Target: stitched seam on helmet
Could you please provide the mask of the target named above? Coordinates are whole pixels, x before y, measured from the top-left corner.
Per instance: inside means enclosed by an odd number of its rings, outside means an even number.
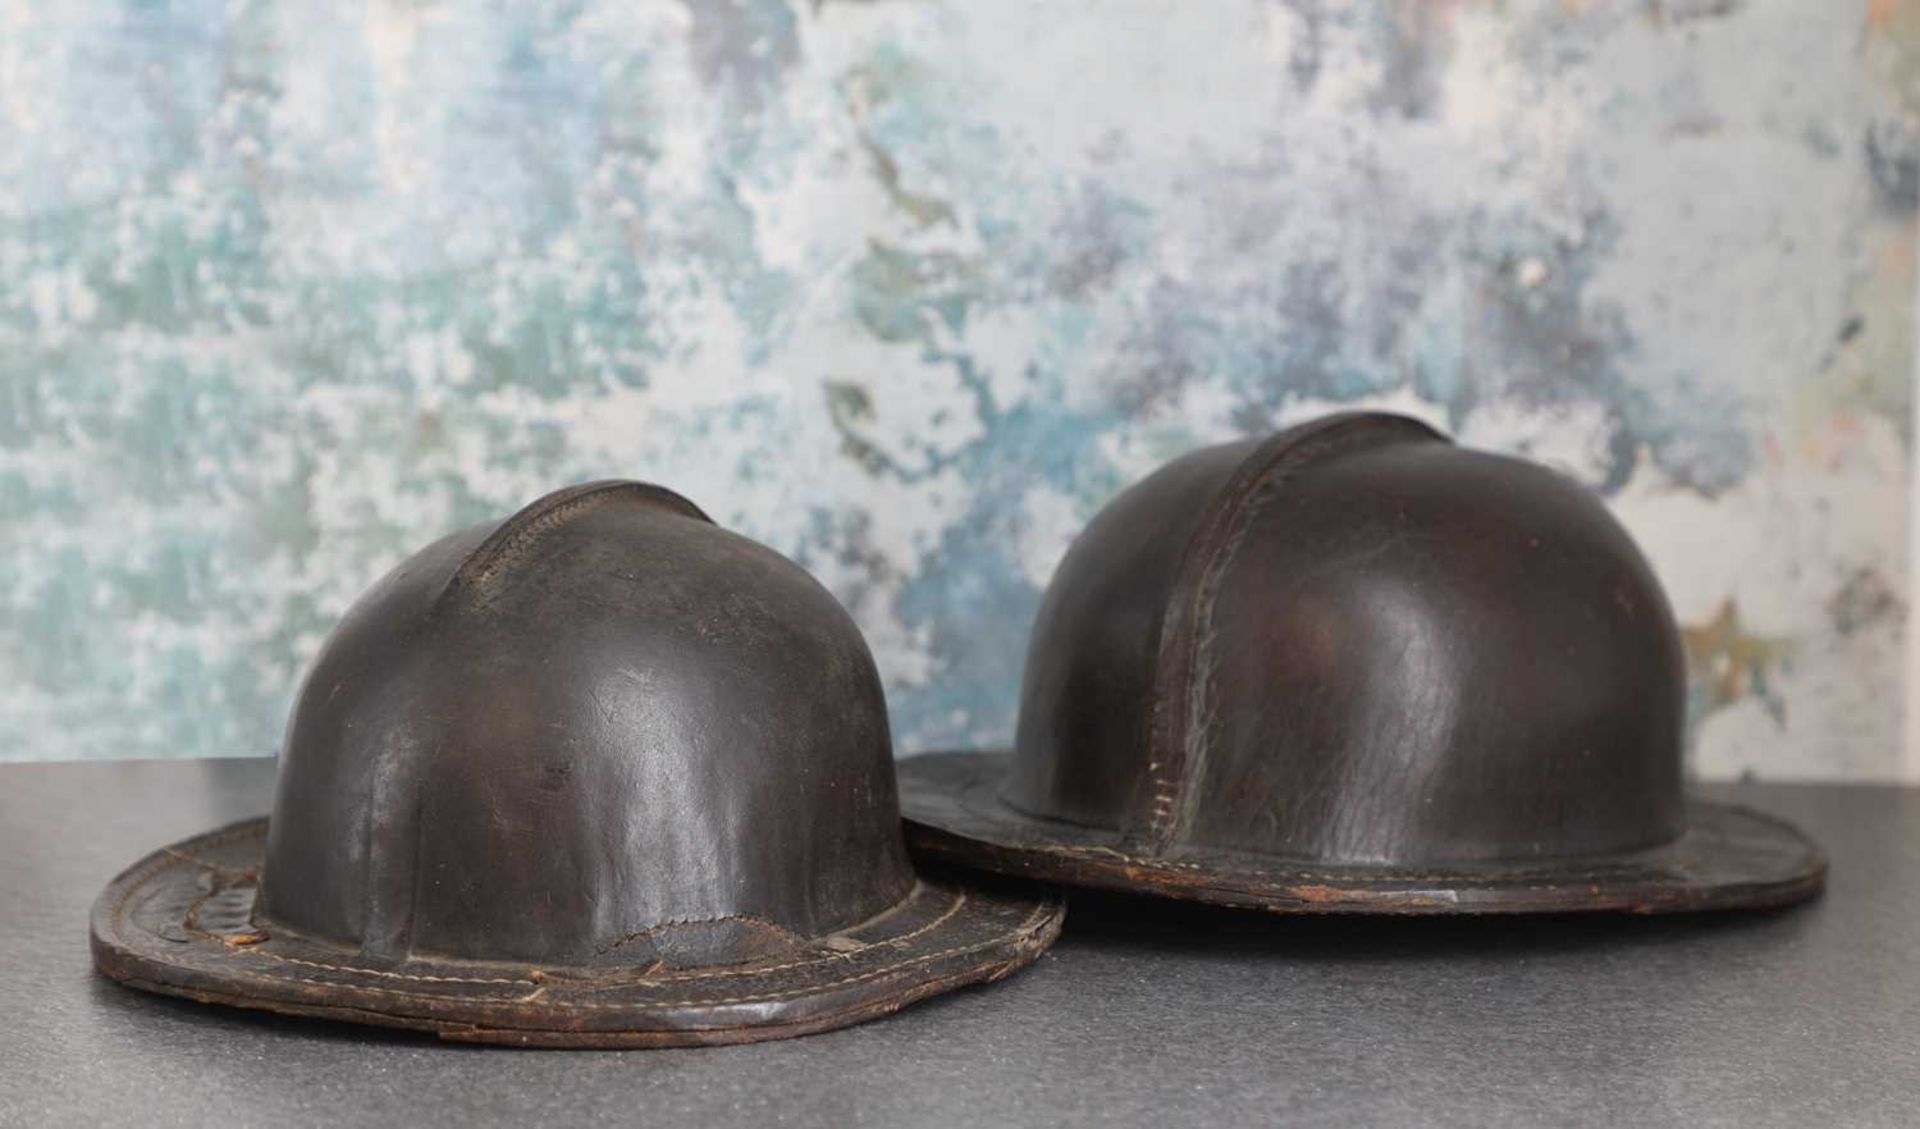
[[[235,840],[252,837],[265,837],[266,823],[256,819],[192,840],[196,848],[205,849],[224,845]],[[157,860],[161,865],[166,865],[170,860],[190,862],[210,869],[223,870],[232,870],[174,846],[161,848],[160,853],[169,859]]]
[[[813,958],[775,965],[686,971],[656,976],[648,976],[629,985],[609,986],[623,988],[627,987],[767,975],[790,970],[844,962],[854,957],[858,951],[903,945],[938,928],[957,914],[967,901],[966,891],[960,891],[950,906],[933,920],[901,936],[868,943],[855,953]]]
[[[1306,881],[1354,882],[1450,881],[1491,880],[1501,882],[1549,878],[1575,881],[1613,876],[1630,867],[1630,863],[1607,869],[1561,870],[1545,867],[1508,870],[1492,870],[1479,874],[1468,871],[1421,872],[1378,870],[1318,871],[1286,869],[1272,880],[1285,882]],[[1070,855],[1097,856],[1148,869],[1177,870],[1220,876],[1237,876],[1260,879],[1269,877],[1258,872],[1230,871],[1217,867],[1130,855],[1112,848],[1067,846],[1049,846],[1047,851]]]
[[[477,556],[466,561],[455,574],[455,585],[483,586],[499,572],[523,555],[529,545],[547,531],[563,524],[581,510],[595,507],[620,494],[648,490],[644,484],[632,482],[612,482],[583,488],[580,493],[524,517],[508,518],[509,522],[520,521],[512,530],[503,529],[495,534],[500,540]]]
[[[267,951],[252,949],[247,955],[265,957],[278,962],[323,970],[411,982],[514,985],[536,986],[541,982],[528,978],[470,978],[396,973],[369,969],[348,967],[284,956]]]
[[[691,971],[660,976],[649,976],[621,987],[636,987],[645,985],[766,975],[792,969],[844,962],[850,956],[840,955],[774,965]],[[532,986],[541,982],[530,979],[483,979],[399,974],[290,958],[257,950],[249,955],[265,956],[275,960],[353,975],[366,975],[392,979],[455,983],[518,984]],[[958,913],[968,898],[962,890],[947,909],[932,921],[900,937],[873,942],[866,947],[875,948],[904,944],[939,927]]]
[[[500,984],[536,985],[541,982],[524,978],[465,978],[395,973],[292,958],[253,948],[246,955],[264,957],[278,962],[347,974],[398,980],[437,983]],[[766,975],[798,968],[843,962],[851,958],[851,953],[764,967],[691,971],[637,981],[631,986]],[[162,871],[186,863],[209,869],[224,869],[169,846],[153,864],[137,875],[113,906],[111,922],[116,933],[125,940],[122,918],[125,904],[143,887]],[[868,949],[902,945],[940,927],[957,914],[969,899],[966,891],[957,891],[952,904],[935,919],[901,936],[869,943]],[[239,838],[264,836],[265,823],[249,823],[198,841],[199,845],[214,846]],[[295,977],[303,982],[337,985],[333,982]],[[926,885],[916,880],[916,890]],[[217,940],[213,934],[202,934]]]
[[[527,978],[468,978],[394,973],[287,957],[262,950],[253,950],[248,953],[281,962],[351,975],[363,975],[395,980],[443,983],[538,985],[543,982]],[[731,969],[706,970],[644,978],[619,987],[625,988],[678,982],[766,975],[798,968],[844,962],[849,956],[832,956],[769,966],[743,966]],[[966,894],[962,890],[947,910],[934,920],[907,934],[883,941],[872,942],[868,947],[875,948],[903,944],[937,928],[953,917],[966,902]],[[724,921],[730,918],[714,918],[709,921]]]
[[[648,1010],[689,1006],[715,1006],[738,1003],[757,1002],[814,995],[832,989],[888,977],[908,968],[953,956],[1001,946],[1010,938],[1032,933],[1041,922],[1052,914],[1056,907],[1051,900],[1036,906],[1012,931],[989,940],[951,948],[914,958],[888,967],[822,984],[773,992],[715,999],[685,999],[669,1001],[653,1001],[641,1004],[599,1003],[566,1004],[562,1007],[590,1009]]]
[[[1246,462],[1238,465],[1223,494],[1215,499],[1213,511],[1198,535],[1201,550],[1209,554],[1193,587],[1191,621],[1185,626],[1192,639],[1184,655],[1186,666],[1182,699],[1176,703],[1183,715],[1170,718],[1180,739],[1154,749],[1151,765],[1152,807],[1147,831],[1153,842],[1168,843],[1182,821],[1181,801],[1199,753],[1205,751],[1195,733],[1205,731],[1195,724],[1195,715],[1205,707],[1196,707],[1194,697],[1204,695],[1211,669],[1208,641],[1211,602],[1227,560],[1243,538],[1253,500],[1267,489],[1267,479],[1287,458],[1302,449],[1301,443],[1285,444],[1243,482],[1239,481]],[[1207,545],[1217,536],[1222,540],[1218,548]],[[1225,524],[1226,533],[1215,535],[1217,525]],[[1176,597],[1183,590],[1176,579]]]
[[[763,975],[800,968],[846,962],[853,954],[814,958],[765,967],[752,968],[695,970],[646,978],[642,983],[658,984]],[[868,949],[902,945],[936,929],[956,915],[967,900],[966,892],[960,890],[951,905],[936,918],[922,926],[898,937],[869,943],[864,947]]]
[[[732,922],[737,921],[768,930],[790,943],[804,943],[804,939],[790,929],[762,917],[749,914],[734,914],[700,918],[670,920],[626,934],[611,944],[595,950],[597,956],[613,952],[634,941],[649,938],[659,932],[677,927]]]
[[[607,1010],[638,1012],[692,1006],[707,1007],[805,997],[838,988],[893,976],[906,969],[958,955],[1002,946],[1011,938],[1029,934],[1057,909],[1056,903],[1049,899],[1037,906],[1011,931],[991,939],[938,951],[869,972],[824,983],[772,992],[720,998],[691,998],[663,1001],[609,1002],[553,1002],[552,1006],[558,1011]],[[288,981],[334,988],[348,987],[357,992],[386,997],[448,1003],[529,1003],[526,996],[450,997],[369,986],[342,985],[336,981],[291,976]],[[544,991],[552,985],[542,985],[539,990]]]
[[[1622,861],[1606,869],[1567,870],[1537,864],[1524,869],[1491,869],[1479,874],[1464,870],[1446,871],[1405,871],[1385,869],[1312,870],[1288,868],[1280,878],[1272,872],[1263,873],[1131,854],[1112,847],[1050,843],[1032,847],[995,839],[976,828],[963,830],[937,825],[923,818],[919,821],[939,832],[1016,853],[1038,852],[1084,859],[1097,864],[1110,859],[1131,867],[1169,871],[1177,870],[1220,877],[1280,881],[1320,881],[1339,882],[1418,881],[1457,882],[1473,880],[1518,881],[1546,878],[1569,881],[1614,877],[1635,864],[1634,855],[1648,856],[1673,848],[1678,842],[1622,854]],[[1737,804],[1712,800],[1712,805],[1777,829],[1796,830],[1789,821]],[[991,806],[984,807],[974,801],[974,791],[964,789],[953,798],[965,812],[996,826],[1005,818]],[[976,780],[974,788],[985,787]]]
[[[546,498],[513,515],[462,563],[449,583],[449,588],[482,587],[502,570],[520,558],[541,535],[561,525],[586,508],[594,508],[618,497],[628,496],[664,503],[682,515],[711,523],[704,511],[677,493],[654,484],[634,481],[618,480],[578,486],[575,493],[562,499]]]
[[[1278,446],[1244,483],[1229,483],[1230,495],[1216,500],[1227,527],[1217,546],[1201,546],[1210,554],[1194,587],[1190,645],[1183,716],[1172,719],[1179,727],[1178,757],[1169,756],[1171,748],[1156,748],[1151,778],[1153,802],[1148,832],[1155,843],[1168,843],[1188,816],[1189,787],[1205,762],[1205,737],[1212,669],[1212,611],[1223,577],[1252,525],[1253,517],[1293,474],[1328,453],[1360,441],[1385,428],[1401,426],[1400,420],[1361,415],[1329,424],[1324,430]]]

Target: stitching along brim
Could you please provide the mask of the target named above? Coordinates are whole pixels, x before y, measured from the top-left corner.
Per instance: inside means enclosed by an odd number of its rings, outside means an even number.
[[[899,763],[900,792],[910,847],[922,857],[1037,880],[1286,913],[1439,914],[1615,911],[1647,914],[1780,906],[1811,898],[1823,889],[1828,864],[1820,848],[1789,823],[1739,806],[1688,801],[1688,830],[1676,842],[1649,850],[1597,858],[1423,867],[1417,870],[1319,864],[1189,845],[1151,856],[1121,833],[1034,817],[1008,806],[997,793],[1010,753],[945,753],[911,757]]]
[[[999,979],[1035,960],[1058,936],[1065,908],[1055,892],[988,884],[973,886],[922,878],[903,901],[882,915],[782,956],[743,965],[666,969],[658,965],[577,969],[415,959],[376,968],[360,963],[352,951],[247,925],[246,916],[264,852],[266,820],[254,820],[190,839],[144,858],[109,884],[92,909],[91,932],[95,964],[105,975],[135,988],[211,1003],[434,1032],[445,1038],[526,1046],[649,1047],[738,1043],[810,1034],[886,1015],[909,1003],[967,984]]]

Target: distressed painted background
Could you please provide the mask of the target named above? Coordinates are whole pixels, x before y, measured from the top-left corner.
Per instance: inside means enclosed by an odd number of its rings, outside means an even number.
[[[537,4],[11,0],[0,17],[0,759],[270,753],[295,679],[334,615],[413,546],[573,480],[618,475],[659,479],[816,570],[858,615],[887,674],[903,749],[1003,740],[1009,734],[1023,638],[1042,586],[1074,530],[1115,490],[1175,453],[1351,403],[1386,403],[1446,424],[1468,441],[1549,459],[1605,491],[1653,555],[1687,625],[1699,773],[1871,777],[1901,774],[1920,93],[1920,5],[1889,0],[1576,0],[1485,2],[598,0]]]

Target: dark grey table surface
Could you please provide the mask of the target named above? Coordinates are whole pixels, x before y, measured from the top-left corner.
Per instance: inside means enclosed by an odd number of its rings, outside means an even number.
[[[1543,1125],[1920,1126],[1920,790],[1852,787],[1731,786],[1705,789],[1797,819],[1830,848],[1834,875],[1824,900],[1795,910],[1723,917],[1434,920],[1285,919],[1108,897],[1076,898],[1060,945],[1033,968],[998,985],[962,991],[861,1027],[787,1042],[697,1050],[609,1052],[524,1051],[444,1045],[425,1037],[231,1011],[137,993],[99,979],[89,968],[85,916],[101,884],[141,854],[189,833],[266,810],[273,767],[263,760],[0,766],[0,1125],[456,1125],[554,1123],[869,1125]]]

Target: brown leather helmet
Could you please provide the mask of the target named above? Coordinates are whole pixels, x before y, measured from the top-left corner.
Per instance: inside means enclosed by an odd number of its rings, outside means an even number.
[[[910,843],[929,855],[1005,873],[1280,911],[1421,913],[1611,909],[1662,911],[1787,903],[1816,893],[1826,873],[1822,852],[1792,827],[1747,809],[1686,800],[1682,786],[1684,660],[1671,610],[1647,563],[1598,498],[1565,477],[1524,461],[1458,448],[1424,424],[1373,413],[1335,416],[1267,438],[1204,449],[1168,464],[1107,505],[1071,548],[1050,584],[1031,637],[1014,753],[936,753],[900,763]]]
[[[634,482],[602,482],[556,492],[507,519],[442,538],[389,573],[344,616],[310,669],[288,725],[272,815],[168,846],[113,880],[92,912],[93,953],[103,973],[136,987],[230,1005],[436,1031],[447,1038],[520,1044],[616,1046],[727,1043],[802,1034],[860,1021],[961,984],[996,979],[1032,961],[1059,932],[1058,899],[1028,888],[964,887],[916,875],[903,846],[882,691],[869,651],[847,613],[805,571],[766,547],[721,529],[678,494]]]

